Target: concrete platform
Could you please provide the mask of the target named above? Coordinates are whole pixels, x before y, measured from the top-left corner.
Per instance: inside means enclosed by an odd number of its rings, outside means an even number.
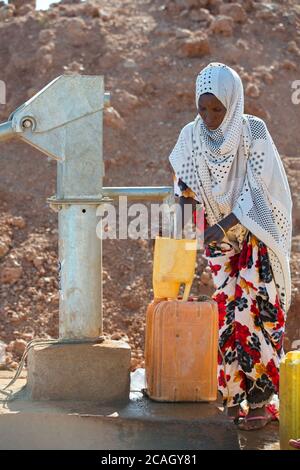
[[[106,340],[100,343],[56,344],[35,346],[28,353],[28,387],[29,398],[33,400],[64,400],[95,401],[105,403],[119,401],[128,401],[130,389],[130,347],[126,342],[120,341]]]
[[[0,449],[83,449],[106,450],[195,450],[214,449],[218,450],[233,449],[277,448],[278,430],[274,425],[264,432],[238,433],[236,427],[221,414],[216,403],[158,403],[150,400],[138,392],[131,393],[129,403],[105,406],[92,402],[58,401],[31,401],[26,394],[26,389],[20,390],[26,383],[26,374],[23,374],[14,387],[16,400],[0,403]],[[7,383],[12,374],[8,372],[0,372],[0,388]]]

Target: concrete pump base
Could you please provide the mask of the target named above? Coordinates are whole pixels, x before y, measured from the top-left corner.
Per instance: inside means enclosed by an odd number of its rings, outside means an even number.
[[[126,342],[107,340],[100,343],[60,344],[54,345],[36,346],[28,352],[28,374],[27,387],[28,397],[33,400],[64,400],[95,401],[101,403],[129,400],[130,380],[130,347]]]

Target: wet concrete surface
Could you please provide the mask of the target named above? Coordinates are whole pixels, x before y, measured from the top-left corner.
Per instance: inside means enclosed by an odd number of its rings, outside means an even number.
[[[219,403],[164,403],[154,402],[139,392],[131,392],[128,402],[113,403],[105,406],[96,403],[77,401],[29,401],[26,392],[26,373],[23,374],[13,387],[15,400],[0,403],[0,448],[46,449],[145,449],[163,450],[174,449],[206,449],[221,450],[230,449],[253,450],[279,450],[279,429],[278,422],[272,422],[260,431],[241,431],[219,411]],[[12,372],[0,371],[0,389],[7,383],[12,375]]]

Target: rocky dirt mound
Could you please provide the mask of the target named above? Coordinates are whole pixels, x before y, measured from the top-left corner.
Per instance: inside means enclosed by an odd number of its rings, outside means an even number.
[[[7,89],[7,105],[0,105],[0,122],[5,121],[12,111],[57,76],[66,72],[105,75],[106,89],[112,92],[112,106],[106,110],[104,134],[104,153],[106,173],[104,186],[147,185],[171,185],[172,181],[167,158],[183,125],[192,120],[196,113],[194,102],[194,83],[198,72],[211,61],[221,61],[235,68],[243,78],[246,100],[246,112],[260,116],[265,120],[282,157],[288,173],[294,199],[293,280],[293,302],[287,324],[286,348],[290,349],[294,341],[300,339],[300,320],[296,310],[300,297],[298,271],[300,253],[299,212],[300,133],[299,128],[300,106],[292,102],[293,82],[299,78],[300,34],[300,8],[297,0],[271,2],[246,0],[233,2],[217,0],[96,0],[84,2],[65,0],[46,11],[35,11],[31,1],[11,1],[9,6],[0,1],[0,79],[5,81]],[[15,368],[27,341],[34,337],[58,337],[57,255],[57,216],[47,207],[46,198],[55,193],[56,164],[36,151],[17,142],[10,142],[0,147],[0,338],[6,350],[3,367]],[[104,244],[104,333],[116,339],[123,337],[133,348],[132,369],[143,365],[145,310],[151,296],[152,249],[150,241],[106,240]],[[193,294],[212,292],[210,274],[199,254],[197,274],[193,287]]]

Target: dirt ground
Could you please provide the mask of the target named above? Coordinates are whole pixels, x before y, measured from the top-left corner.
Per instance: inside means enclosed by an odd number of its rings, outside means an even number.
[[[168,157],[184,124],[195,118],[194,87],[197,73],[210,62],[219,61],[230,65],[241,75],[245,89],[245,110],[264,119],[277,146],[288,174],[294,203],[293,249],[292,253],[293,303],[288,315],[285,348],[290,350],[300,338],[300,318],[296,308],[299,302],[300,216],[299,208],[300,140],[299,124],[300,105],[292,102],[293,82],[299,80],[300,34],[300,6],[297,0],[267,2],[250,0],[231,2],[219,0],[96,0],[84,2],[65,0],[46,11],[37,11],[27,2],[12,2],[7,6],[0,2],[0,79],[5,82],[7,90],[6,104],[0,104],[0,122],[4,122],[16,108],[56,77],[66,72],[104,75],[106,88],[112,95],[111,107],[106,110],[104,132],[105,186],[156,185],[172,185]],[[34,338],[58,337],[57,216],[47,205],[46,198],[56,193],[56,163],[20,142],[8,142],[0,146],[0,339],[3,343],[2,368],[15,369],[28,340]],[[144,331],[146,306],[151,299],[152,251],[150,240],[104,240],[104,332],[113,339],[125,339],[132,346],[132,369],[144,366]],[[210,273],[204,272],[204,260],[199,252],[199,261],[192,294],[212,293]]]

